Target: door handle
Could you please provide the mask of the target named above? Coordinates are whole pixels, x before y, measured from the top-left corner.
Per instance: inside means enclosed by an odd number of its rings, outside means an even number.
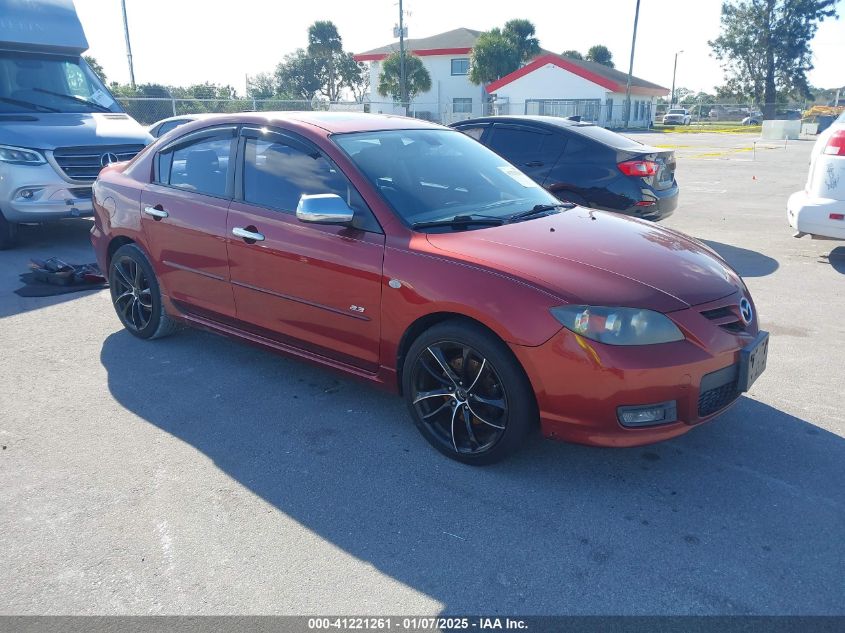
[[[525,164],[526,167],[540,167],[544,165],[544,163],[540,161],[532,161]]]
[[[163,219],[169,216],[168,212],[160,208],[153,207],[149,206],[145,206],[144,213],[152,217],[157,220]]]
[[[248,242],[253,241],[264,241],[265,237],[263,234],[256,231],[249,230],[246,228],[238,227],[232,228],[232,234],[237,237],[241,238]]]

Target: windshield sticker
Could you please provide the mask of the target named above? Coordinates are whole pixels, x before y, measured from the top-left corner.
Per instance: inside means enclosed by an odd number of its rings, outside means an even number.
[[[91,100],[105,107],[110,107],[114,101],[106,93],[99,89],[91,94]]]
[[[518,183],[524,187],[529,188],[539,188],[539,185],[526,175],[513,166],[507,165],[509,166],[500,166],[499,170],[509,176]]]

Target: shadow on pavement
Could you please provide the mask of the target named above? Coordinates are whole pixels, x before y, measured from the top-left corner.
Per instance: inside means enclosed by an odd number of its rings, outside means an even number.
[[[714,250],[724,259],[743,277],[761,277],[774,273],[779,267],[777,260],[755,251],[709,240],[701,240],[707,245]]]
[[[100,352],[112,395],[124,408],[209,457],[227,475],[327,541],[401,582],[442,602],[445,613],[546,614],[581,613],[655,614],[715,613],[822,614],[843,613],[841,570],[845,564],[845,491],[845,439],[745,396],[726,415],[671,442],[637,449],[597,449],[536,440],[507,462],[478,470],[452,462],[430,448],[416,431],[400,399],[323,370],[206,333],[189,330],[162,341],[143,342],[122,331],[107,337]]]
[[[831,250],[829,254],[821,256],[826,259],[833,269],[842,274],[845,274],[845,246],[840,246]]]
[[[85,290],[73,293],[44,297],[20,297],[14,294],[14,290],[24,285],[19,278],[20,274],[28,272],[30,258],[45,259],[56,256],[72,264],[82,264],[95,262],[95,258],[89,237],[92,221],[85,219],[75,219],[41,225],[23,225],[19,227],[19,242],[15,248],[5,251],[0,251],[0,319],[7,317],[88,296],[93,290]]]

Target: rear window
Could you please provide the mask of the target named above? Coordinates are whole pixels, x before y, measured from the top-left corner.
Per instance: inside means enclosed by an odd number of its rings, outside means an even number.
[[[643,144],[622,135],[599,126],[587,124],[569,126],[567,130],[575,134],[578,134],[611,147],[618,150],[631,150],[638,151],[642,148]]]

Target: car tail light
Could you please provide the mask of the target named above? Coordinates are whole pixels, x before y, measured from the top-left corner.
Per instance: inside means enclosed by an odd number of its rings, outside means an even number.
[[[658,164],[652,161],[630,160],[618,164],[618,167],[622,173],[628,176],[644,177],[656,175],[658,169]]]
[[[845,130],[838,130],[830,137],[823,151],[824,155],[845,156]]]
[[[845,220],[845,214],[839,213],[830,213],[829,215],[829,219],[834,220],[838,220],[840,221]]]

